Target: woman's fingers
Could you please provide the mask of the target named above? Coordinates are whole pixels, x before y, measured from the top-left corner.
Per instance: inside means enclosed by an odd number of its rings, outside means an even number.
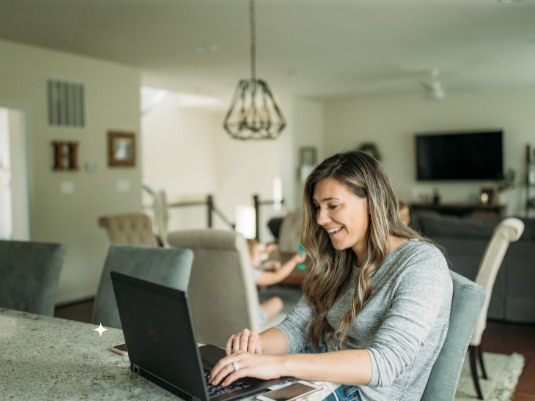
[[[248,345],[250,336],[250,333],[248,329],[244,329],[240,335],[239,348],[238,350],[245,351],[249,350],[248,349]]]
[[[216,369],[217,365],[212,372],[210,376],[211,380],[210,381],[211,385],[215,386],[219,384],[223,379],[228,376],[235,371],[234,367],[232,363],[229,364],[226,364],[222,366],[216,371]],[[228,385],[227,383],[225,386]]]
[[[226,357],[222,359],[215,365],[210,374],[210,384],[216,385],[227,376],[235,370],[233,363],[238,361],[238,357],[242,354],[242,351]]]
[[[247,351],[250,352],[255,353],[262,354],[262,350],[261,350],[259,334],[255,331],[251,331],[249,337],[248,346]]]
[[[210,384],[214,386],[220,385],[224,387],[241,378],[246,377],[253,377],[266,380],[282,376],[281,365],[281,360],[280,356],[266,356],[244,352],[240,352],[224,358],[217,363],[210,375]],[[234,361],[238,364],[239,369],[235,370]]]
[[[243,331],[237,334],[231,336],[227,342],[226,347],[226,354],[230,355],[239,351],[249,352],[262,354],[259,335],[256,331],[249,331],[248,329],[244,329]]]
[[[236,335],[232,335],[227,342],[226,347],[226,353],[227,355],[231,355],[232,351],[233,342]]]

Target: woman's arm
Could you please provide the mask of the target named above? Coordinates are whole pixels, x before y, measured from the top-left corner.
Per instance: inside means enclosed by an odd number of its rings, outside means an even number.
[[[257,279],[255,280],[255,284],[260,285],[270,285],[275,284],[280,282],[290,274],[295,268],[299,264],[304,262],[306,258],[306,254],[304,255],[297,253],[287,262],[278,270],[274,272],[262,271],[259,275]]]
[[[336,382],[351,385],[366,385],[372,380],[372,365],[370,356],[367,350],[348,350],[317,354],[262,355],[240,351],[219,361],[212,371],[210,377],[210,384],[215,385],[221,384],[226,386],[243,377],[254,377],[266,380],[286,376],[293,377],[304,380]],[[234,370],[234,362],[238,362],[239,370]]]

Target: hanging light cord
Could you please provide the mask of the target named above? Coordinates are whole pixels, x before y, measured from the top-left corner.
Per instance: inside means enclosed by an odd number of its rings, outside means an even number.
[[[251,79],[254,80],[256,79],[256,36],[255,17],[254,0],[250,0],[249,3],[250,30],[251,32]]]

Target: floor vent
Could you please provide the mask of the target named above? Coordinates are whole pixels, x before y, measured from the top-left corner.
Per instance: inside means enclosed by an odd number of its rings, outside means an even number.
[[[48,79],[47,81],[48,125],[56,127],[81,128],[85,128],[85,107],[84,88],[83,84],[58,80]]]

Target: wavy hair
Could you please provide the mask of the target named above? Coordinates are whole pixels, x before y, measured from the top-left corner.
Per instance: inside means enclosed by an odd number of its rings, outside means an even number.
[[[371,277],[379,269],[388,253],[388,242],[389,236],[409,239],[414,238],[427,242],[431,242],[404,224],[400,219],[398,213],[398,201],[386,172],[379,162],[366,153],[359,151],[349,151],[329,157],[316,167],[306,180],[303,197],[303,218],[301,232],[301,242],[312,261],[312,267],[303,284],[304,295],[313,313],[308,335],[313,347],[318,347],[324,333],[333,332],[334,339],[341,345],[346,342],[348,333],[357,315],[361,311],[372,292]],[[353,265],[356,261],[356,256],[351,248],[339,251],[334,248],[327,232],[316,222],[316,209],[312,199],[317,182],[331,177],[342,184],[351,192],[360,198],[368,198],[370,213],[370,221],[367,233],[367,251],[364,259],[361,263],[361,269],[353,284],[355,289],[351,307],[345,314],[338,328],[332,328],[327,321],[327,313],[348,289]]]

